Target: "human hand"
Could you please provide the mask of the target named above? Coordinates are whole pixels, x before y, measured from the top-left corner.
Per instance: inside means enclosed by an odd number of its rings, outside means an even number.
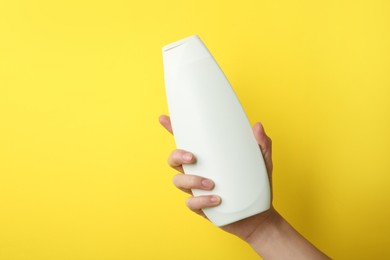
[[[272,159],[272,144],[271,140],[266,134],[263,127],[260,123],[256,123],[253,128],[253,132],[263,156],[265,163],[271,187],[271,205],[270,209],[266,211],[245,219],[226,225],[221,227],[222,229],[239,237],[248,242],[254,232],[271,220],[273,216],[277,215],[272,205],[272,172],[273,168]],[[187,174],[176,174],[173,179],[174,185],[181,190],[193,196],[191,189],[212,190],[214,187],[214,183],[212,180],[199,176]],[[221,203],[221,198],[216,195],[202,195],[204,196],[191,197],[187,199],[186,204],[189,209],[202,216],[207,218],[201,209],[217,206]],[[170,155],[168,159],[168,164],[181,173],[184,173],[182,165],[195,163],[196,159],[192,152],[176,149]],[[159,116],[159,121],[164,128],[173,134],[170,118],[165,115]]]

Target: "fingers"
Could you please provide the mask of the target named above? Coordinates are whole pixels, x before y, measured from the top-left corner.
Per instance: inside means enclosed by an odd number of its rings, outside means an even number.
[[[194,175],[188,175],[190,174],[185,175],[181,174],[178,174],[173,177],[173,184],[178,188],[187,193],[192,194],[190,189],[211,190],[214,188],[214,183],[212,180],[202,177]]]
[[[253,130],[253,132],[258,143],[261,147],[263,153],[269,152],[271,149],[271,140],[266,134],[262,124],[259,122],[258,122],[254,125]]]
[[[213,181],[209,179],[200,176],[184,174],[178,174],[174,176],[173,181],[174,185],[181,190],[188,193],[192,195],[191,189],[212,190],[215,186]],[[206,217],[202,210],[202,209],[207,208],[213,207],[219,205],[221,202],[221,197],[214,195],[202,195],[204,196],[191,197],[186,200],[186,204],[189,209],[198,214],[204,217]]]
[[[213,195],[204,195],[206,196],[191,197],[186,200],[186,204],[188,208],[196,213],[201,215],[204,216],[202,209],[207,208],[213,207],[218,205],[221,203],[221,199],[219,196]]]
[[[265,161],[268,173],[271,174],[272,170],[272,141],[266,134],[262,124],[259,122],[254,125],[253,130],[254,135],[259,145]]]
[[[181,190],[188,193],[192,195],[191,189],[212,190],[215,186],[213,181],[203,177],[192,175],[188,175],[178,174],[174,176],[173,181],[174,185]],[[221,203],[221,197],[214,195],[205,195],[203,196],[191,197],[186,200],[186,204],[189,209],[198,214],[204,217],[206,217],[202,210],[203,208],[207,208],[216,206]],[[168,159],[168,164],[173,168],[183,173],[184,173],[182,165],[185,164],[193,164],[196,160],[195,156],[191,153],[183,150],[177,149],[172,152]],[[160,124],[168,131],[173,134],[171,122],[169,117],[165,115],[160,115],[159,120]]]
[[[159,121],[162,126],[168,131],[172,134],[173,134],[172,126],[171,124],[170,117],[165,115],[161,115],[159,118]]]
[[[168,158],[168,162],[169,166],[181,172],[182,173],[184,173],[182,165],[185,164],[191,164],[195,162],[195,156],[191,153],[183,150],[177,149],[173,151]]]

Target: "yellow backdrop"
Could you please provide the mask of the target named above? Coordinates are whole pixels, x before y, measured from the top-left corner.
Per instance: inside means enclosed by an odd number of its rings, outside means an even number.
[[[332,257],[338,259],[390,259],[388,240],[390,233],[390,173],[389,169],[390,125],[390,4],[387,0],[341,1],[282,0],[278,1],[177,1],[129,1],[121,0],[99,1],[64,0],[0,1],[0,259],[81,259],[259,259],[249,246],[190,212],[184,205],[186,196],[174,188],[170,181],[174,173],[167,165],[166,158],[175,146],[172,137],[159,126],[157,119],[161,113],[167,113],[163,78],[161,46],[193,34],[198,34],[208,46],[231,82],[245,109],[251,122],[262,121],[274,143],[274,203],[277,209],[307,238]]]

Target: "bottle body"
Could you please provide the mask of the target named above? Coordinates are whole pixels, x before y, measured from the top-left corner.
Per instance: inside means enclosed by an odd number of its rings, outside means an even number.
[[[163,48],[164,72],[167,98],[174,136],[177,148],[192,152],[197,158],[196,164],[184,165],[184,173],[206,177],[214,181],[215,187],[213,191],[193,190],[194,196],[216,194],[221,197],[222,203],[217,207],[202,209],[207,216],[216,226],[222,226],[248,217],[269,209],[270,205],[270,191],[268,177],[262,155],[254,136],[246,115],[227,79],[206,47],[197,36],[192,36],[168,45]]]

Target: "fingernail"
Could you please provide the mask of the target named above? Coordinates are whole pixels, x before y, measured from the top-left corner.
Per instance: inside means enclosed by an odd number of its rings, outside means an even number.
[[[211,180],[207,179],[203,179],[201,182],[202,186],[205,188],[211,188],[213,186],[213,182]]]
[[[214,204],[218,204],[220,202],[220,198],[217,196],[211,196],[210,198],[210,202],[212,202]]]
[[[183,159],[186,161],[191,161],[193,157],[191,153],[186,153],[183,155]]]

